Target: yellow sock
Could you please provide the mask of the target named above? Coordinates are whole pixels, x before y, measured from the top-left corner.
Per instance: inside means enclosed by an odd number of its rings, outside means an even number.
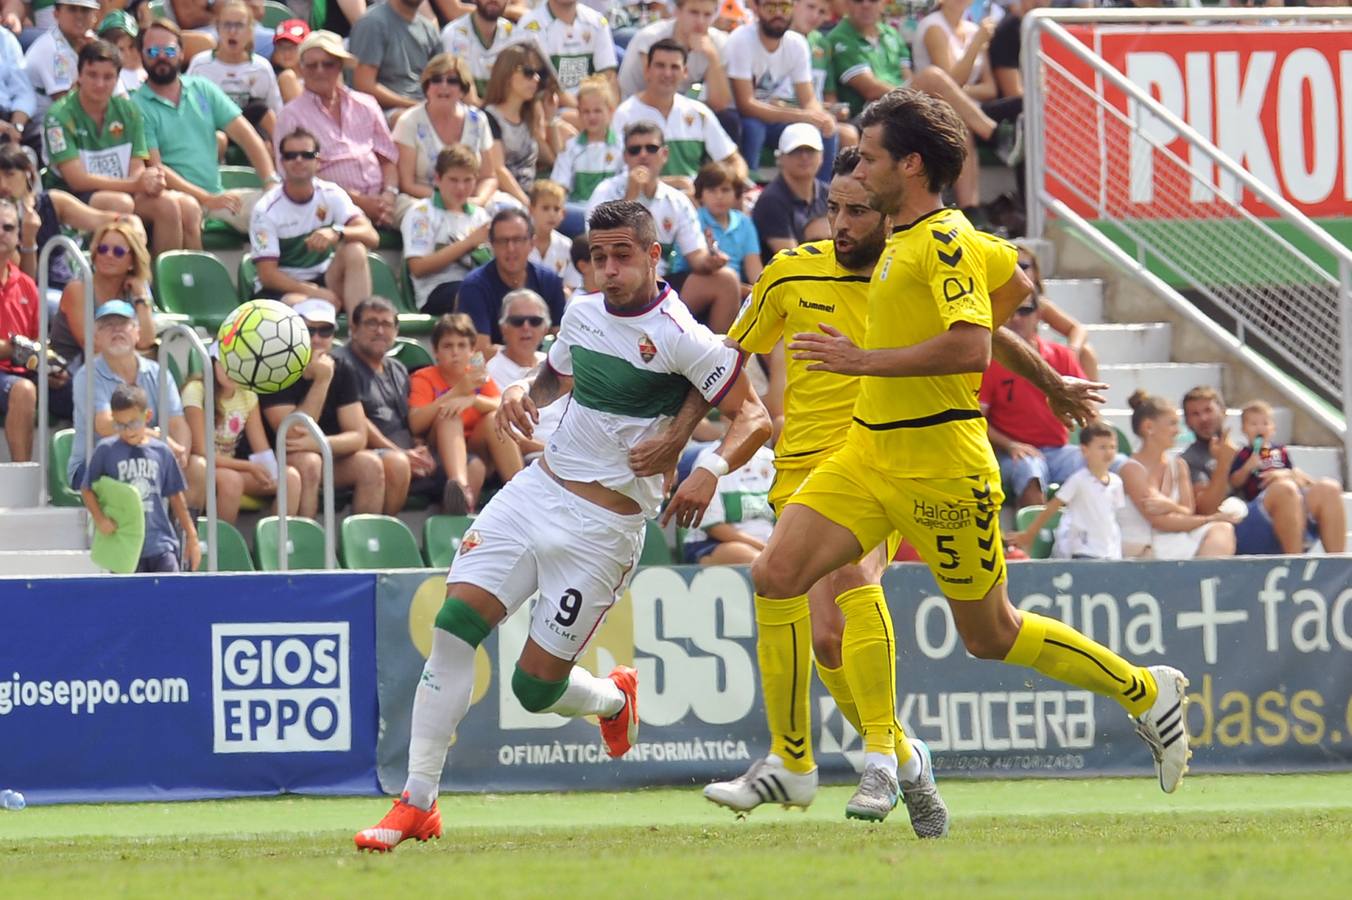
[[[810,737],[809,691],[811,652],[811,631],[809,603],[806,595],[788,599],[768,599],[756,594],[757,650],[762,688],[771,740],[770,752],[780,757],[790,772],[807,773],[815,766]]]
[[[840,668],[830,669],[817,660],[816,668],[821,681],[833,698],[837,707],[845,719],[858,733],[862,734],[862,727],[860,723],[858,710],[851,693],[843,664]]]
[[[1159,691],[1148,669],[1132,664],[1058,620],[1023,611],[1020,631],[1004,662],[1030,667],[1051,678],[1116,699],[1132,716],[1139,716],[1153,705]]]
[[[866,752],[896,755],[899,750],[909,756],[909,746],[903,741],[896,718],[895,645],[891,618],[882,588],[876,584],[845,591],[835,599],[845,618],[842,646],[842,666],[858,713],[860,730]]]

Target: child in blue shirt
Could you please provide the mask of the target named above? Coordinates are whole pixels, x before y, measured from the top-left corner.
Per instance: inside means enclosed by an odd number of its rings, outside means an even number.
[[[740,210],[744,185],[730,166],[714,160],[701,167],[694,180],[694,189],[700,223],[705,231],[705,237],[711,246],[716,242],[720,250],[729,258],[728,267],[738,273],[745,291],[749,292],[762,270],[758,232],[750,217]],[[689,267],[684,256],[678,256],[672,273],[688,272]]]

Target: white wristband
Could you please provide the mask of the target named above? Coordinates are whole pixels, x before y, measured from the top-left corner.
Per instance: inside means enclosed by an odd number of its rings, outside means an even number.
[[[711,447],[700,453],[695,462],[695,468],[704,468],[717,478],[727,475],[729,471],[729,463]]]

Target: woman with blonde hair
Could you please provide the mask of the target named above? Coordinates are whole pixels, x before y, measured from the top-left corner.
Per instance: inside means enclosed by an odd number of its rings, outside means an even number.
[[[503,164],[501,147],[494,143],[488,115],[465,101],[473,97],[473,82],[467,60],[442,52],[430,59],[420,76],[426,100],[401,115],[393,129],[393,137],[398,149],[397,167],[400,191],[395,212],[395,223],[401,222],[405,213],[417,200],[432,197],[435,192],[435,166],[438,155],[447,146],[462,144],[474,151],[479,161],[478,178],[469,202],[485,208],[498,188],[497,171]]]
[[[94,303],[95,310],[110,300],[124,300],[133,305],[140,330],[137,350],[144,352],[153,347],[156,339],[151,291],[152,271],[145,236],[138,219],[127,218],[103,224],[94,231],[89,245],[92,256]],[[67,283],[62,292],[58,313],[53,319],[50,342],[53,349],[72,363],[83,354],[85,328],[93,325],[85,321],[84,281],[76,279]]]
[[[245,117],[260,133],[266,142],[275,131],[276,116],[280,114],[283,102],[276,75],[269,61],[254,51],[255,17],[250,5],[243,0],[225,0],[215,7],[215,26],[218,36],[217,48],[199,53],[192,58],[186,74],[203,77],[215,83],[242,111]]]
[[[565,140],[558,117],[558,84],[552,68],[534,44],[515,44],[504,48],[493,65],[484,102],[484,110],[489,115],[493,138],[501,142],[504,160],[497,172],[499,187],[529,209],[529,190],[540,164],[552,165]]]

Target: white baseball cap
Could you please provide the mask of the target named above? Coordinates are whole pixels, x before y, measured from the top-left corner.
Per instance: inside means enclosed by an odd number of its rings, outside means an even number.
[[[336,325],[336,309],[333,303],[323,299],[313,298],[300,302],[294,306],[293,310],[304,319],[310,322],[317,322]]]
[[[817,128],[808,123],[800,122],[791,124],[785,128],[781,134],[778,146],[778,155],[784,155],[802,147],[808,147],[819,152],[823,151],[823,141],[820,133]]]

